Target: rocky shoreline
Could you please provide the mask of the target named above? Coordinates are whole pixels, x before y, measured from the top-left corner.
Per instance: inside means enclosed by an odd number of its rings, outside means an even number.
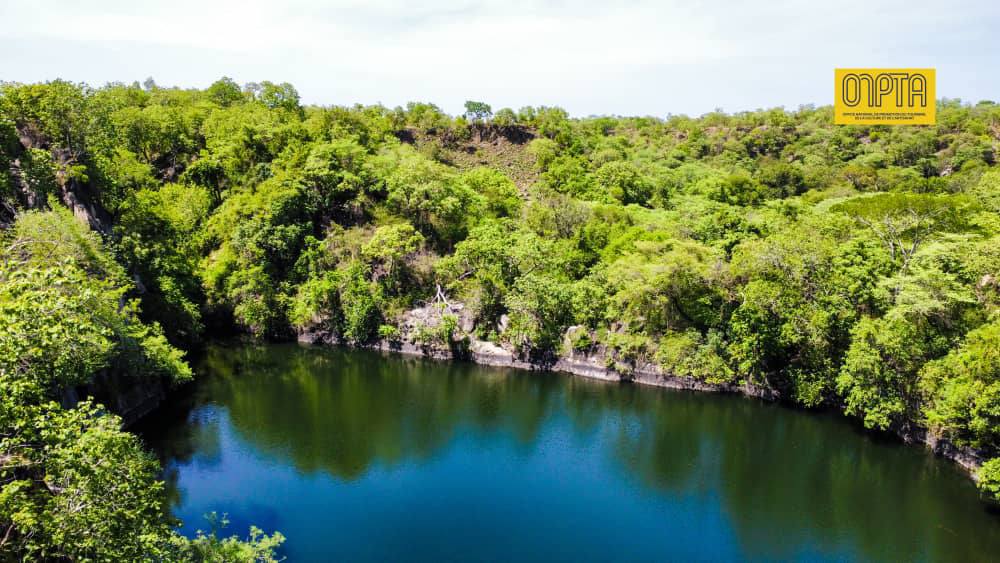
[[[560,356],[553,361],[541,363],[522,358],[513,351],[494,343],[473,338],[469,331],[463,331],[462,346],[449,348],[438,344],[424,344],[408,339],[381,339],[361,347],[378,351],[447,361],[469,361],[481,365],[537,371],[549,371],[613,382],[626,382],[672,389],[719,393],[731,393],[771,401],[778,401],[783,398],[777,390],[753,384],[719,384],[667,374],[657,365],[650,363],[634,364],[625,374],[610,366],[607,356],[601,353],[590,354],[574,353]],[[938,456],[951,460],[964,470],[973,480],[977,479],[976,472],[986,460],[985,456],[970,448],[957,446],[946,439],[932,436],[924,428],[909,426],[892,430],[906,444],[922,444]],[[321,332],[308,331],[298,334],[298,342],[313,345],[350,346],[335,335]]]

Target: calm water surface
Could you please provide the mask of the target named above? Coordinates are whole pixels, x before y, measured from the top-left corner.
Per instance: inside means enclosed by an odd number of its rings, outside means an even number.
[[[387,357],[373,352],[279,346],[211,348],[199,367],[205,378],[188,397],[142,433],[164,460],[175,512],[188,534],[207,526],[204,513],[229,513],[229,533],[245,533],[250,523],[287,535],[283,554],[291,561],[666,561],[774,560],[971,561],[1000,560],[1000,517],[979,501],[974,485],[953,466],[922,451],[868,436],[837,416],[803,412],[742,398],[597,382],[567,376]]]

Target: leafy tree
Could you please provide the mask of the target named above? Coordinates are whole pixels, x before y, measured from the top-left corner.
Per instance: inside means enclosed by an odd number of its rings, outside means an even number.
[[[287,83],[275,84],[268,81],[262,82],[258,98],[265,106],[271,109],[281,109],[289,111],[300,111],[299,103],[300,99],[298,92],[291,84]]]
[[[945,352],[951,343],[953,333],[960,330],[961,315],[974,301],[969,291],[957,283],[954,276],[922,266],[913,273],[886,280],[885,285],[896,288],[895,305],[880,319],[864,318],[852,330],[852,341],[837,379],[838,391],[845,397],[846,413],[862,417],[866,426],[885,429],[912,421],[918,416],[919,394],[919,371],[923,365]]]
[[[386,202],[390,209],[406,217],[427,236],[445,246],[452,244],[463,238],[470,222],[480,215],[483,205],[482,197],[463,184],[455,181],[453,174],[445,167],[424,157],[411,149],[401,149],[382,156],[378,164],[384,177],[387,195]]]
[[[768,161],[767,163],[761,163],[758,170],[757,177],[759,182],[768,188],[769,198],[783,198],[801,194],[806,189],[806,181],[803,173],[799,167],[788,163]]]
[[[711,267],[713,255],[709,249],[695,243],[666,240],[644,240],[633,243],[637,249],[610,264],[606,273],[612,289],[610,299],[618,321],[635,333],[658,334],[671,330],[683,330],[687,328],[706,329],[719,323],[718,313],[721,303],[720,296],[712,285]]]
[[[913,414],[916,382],[914,373],[928,357],[922,346],[928,343],[928,337],[920,331],[920,327],[900,319],[894,321],[863,319],[852,331],[852,345],[846,355],[841,373],[837,379],[837,389],[845,398],[845,413],[861,417],[866,427],[886,430],[905,421],[908,416]]]
[[[876,311],[882,305],[883,293],[876,281],[890,270],[888,258],[872,240],[856,236],[842,220],[839,224],[825,217],[808,217],[759,241],[747,240],[733,251],[733,275],[744,281],[739,289],[740,303],[729,320],[730,352],[740,371],[759,381],[767,380],[806,404],[819,404],[830,397],[836,371],[850,342],[849,332],[862,313]]]
[[[505,304],[510,312],[510,325],[503,335],[522,351],[540,353],[555,350],[566,327],[572,322],[571,295],[569,286],[563,282],[544,276],[532,273],[519,278],[505,300]]]
[[[199,553],[210,559],[224,550],[212,544],[199,552],[196,547],[221,540],[201,538],[193,543],[176,534],[164,508],[158,465],[135,435],[121,431],[121,420],[88,400],[66,409],[54,400],[63,388],[83,384],[105,370],[164,377],[180,382],[192,376],[179,351],[169,346],[155,327],[139,322],[135,303],[124,301],[124,276],[100,246],[100,241],[66,213],[28,213],[19,219],[0,256],[0,464],[0,558],[16,560],[182,560]],[[222,540],[231,553],[271,558],[282,537],[257,535],[247,545],[235,539]]]
[[[948,436],[958,443],[994,451],[1000,450],[1000,322],[991,322],[968,333],[960,346],[951,350],[944,358],[925,364],[920,374],[920,384],[925,396],[926,425],[934,431]]]
[[[207,94],[212,101],[222,107],[228,107],[244,100],[244,95],[240,87],[230,77],[223,77],[212,84],[207,90]]]
[[[66,411],[50,403],[59,389],[108,373],[189,377],[176,345],[189,347],[218,330],[238,329],[260,338],[290,338],[293,329],[354,343],[400,336],[404,312],[436,295],[467,305],[477,334],[545,363],[569,349],[604,354],[611,367],[626,372],[642,361],[655,361],[669,373],[718,383],[749,382],[770,387],[797,404],[838,406],[870,426],[907,432],[917,426],[995,459],[999,453],[993,349],[1000,290],[995,134],[1000,105],[940,102],[937,128],[833,127],[830,108],[778,109],[702,116],[573,118],[557,106],[498,111],[474,101],[456,118],[430,103],[339,107],[303,106],[293,85],[262,82],[239,88],[225,77],[204,90],[117,84],[96,88],[65,82],[0,85],[0,225],[4,252],[0,278],[0,352],[8,373],[0,402],[10,444],[48,445],[63,458],[0,456],[3,488],[0,536],[12,530],[0,559],[105,559],[184,560],[272,557],[279,536],[179,538],[168,525],[137,506],[155,486],[142,453],[97,404]],[[91,489],[69,457],[91,460],[90,451],[115,459],[122,473],[103,472]],[[123,512],[95,497],[92,513],[62,514],[67,499],[95,495],[119,480],[124,484],[107,495]],[[70,497],[43,484],[42,467],[73,485]],[[71,554],[53,538],[71,532],[90,538]],[[979,471],[984,492],[995,495],[996,463]],[[65,441],[31,430],[66,422]],[[458,337],[455,320],[429,336]],[[73,215],[102,230],[98,237]]]
[[[178,380],[190,379],[191,374],[179,351],[168,346],[157,325],[147,326],[137,321],[138,303],[125,299],[126,279],[117,265],[103,251],[92,233],[82,231],[75,218],[50,212],[29,214],[15,226],[15,237],[8,245],[0,260],[0,324],[6,328],[0,336],[0,366],[5,378],[31,380],[31,386],[19,388],[34,393],[54,393],[60,386],[81,384],[113,360],[151,375],[159,375]],[[36,225],[56,225],[57,229],[41,231]],[[67,236],[60,241],[52,234]]]
[[[844,212],[872,231],[886,246],[893,261],[900,261],[904,271],[922,245],[938,232],[961,231],[966,227],[969,204],[964,199],[954,197],[910,194],[880,194],[870,197],[858,198],[836,205],[832,210]]]
[[[683,332],[665,334],[658,344],[656,355],[656,359],[666,372],[678,377],[689,377],[713,383],[730,383],[735,377],[735,373],[727,361],[724,344],[721,340],[721,334],[711,330],[706,337],[694,329]]]
[[[597,182],[610,196],[624,204],[646,204],[652,195],[652,188],[649,181],[631,164],[619,161],[605,163],[595,173]]]
[[[86,148],[87,118],[87,100],[91,93],[89,87],[60,80],[40,84],[24,85],[13,83],[3,83],[0,87],[0,111],[14,121],[16,127],[32,137],[32,148],[57,147],[68,151],[71,159],[78,160],[83,156]]]
[[[986,208],[995,213],[1000,212],[1000,171],[993,169],[983,174],[978,183],[971,191],[972,195]]]
[[[1000,500],[1000,458],[995,458],[984,463],[977,473],[978,483],[979,489],[990,498],[996,500]]]
[[[554,161],[559,152],[559,147],[556,142],[546,138],[539,138],[531,141],[528,147],[528,152],[534,156],[536,165],[539,169],[544,170],[548,169],[549,165]]]
[[[122,258],[143,288],[141,296],[144,306],[145,318],[161,325],[173,343],[190,346],[199,340],[202,327],[199,303],[203,300],[202,289],[197,282],[197,270],[200,257],[194,240],[201,225],[209,217],[210,197],[207,191],[198,187],[170,184],[157,191],[143,190],[134,193],[123,203],[115,229],[119,239],[118,247]]]
[[[343,305],[344,326],[343,333],[344,338],[351,342],[360,343],[367,342],[375,336],[382,320],[381,308],[383,297],[381,286],[373,282],[368,281],[365,269],[359,264],[355,264],[347,270],[341,291],[340,301]]]
[[[496,170],[484,167],[478,167],[463,173],[459,181],[470,190],[485,199],[485,212],[494,217],[518,217],[522,204],[520,194],[512,181],[506,175]]]
[[[503,127],[507,127],[515,125],[518,123],[518,116],[511,108],[502,108],[496,112],[492,120],[494,124]]]
[[[155,480],[158,468],[154,459],[143,451],[137,437],[121,431],[119,420],[86,403],[65,411],[52,402],[34,406],[16,405],[4,398],[3,427],[14,431],[5,435],[0,447],[4,461],[0,468],[0,528],[5,532],[0,554],[36,559],[73,559],[138,560],[162,551],[170,529],[163,515],[161,483]]]
[[[464,105],[466,111],[465,116],[473,122],[480,122],[488,120],[492,115],[492,109],[490,105],[483,102],[473,101],[466,101]]]
[[[709,195],[713,200],[734,205],[742,206],[757,205],[763,202],[766,197],[766,192],[762,185],[745,174],[732,174],[727,177],[717,184],[717,188]]]
[[[407,223],[400,223],[377,228],[370,241],[361,248],[362,257],[374,267],[373,277],[377,280],[384,277],[391,283],[397,281],[401,275],[399,269],[404,266],[405,259],[420,249],[424,242],[423,236]]]

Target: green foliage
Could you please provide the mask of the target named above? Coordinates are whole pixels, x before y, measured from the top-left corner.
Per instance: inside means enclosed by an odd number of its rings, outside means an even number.
[[[422,345],[427,346],[441,346],[447,348],[454,345],[454,340],[458,327],[458,319],[455,315],[448,313],[443,313],[434,325],[422,325],[418,327],[415,340]]]
[[[384,277],[391,279],[399,275],[397,271],[399,266],[405,258],[420,249],[424,242],[424,237],[408,223],[400,223],[377,228],[369,241],[362,246],[361,251],[362,258],[370,264],[382,268],[384,272]]]
[[[17,421],[5,420],[4,428],[13,428],[14,434],[5,436],[0,446],[4,461],[0,469],[0,525],[11,534],[0,548],[0,554],[23,556],[27,559],[139,560],[160,552],[170,533],[162,508],[162,483],[155,480],[158,468],[154,459],[143,451],[138,437],[121,431],[119,420],[86,403],[65,411],[52,402],[36,406],[12,405],[5,400],[5,414],[13,414]]]
[[[566,342],[568,349],[564,349],[564,352],[582,351],[588,351],[594,343],[590,333],[585,327],[575,326],[568,329],[565,336]]]
[[[146,319],[159,324],[173,343],[190,346],[198,340],[202,328],[199,304],[203,299],[201,286],[197,283],[197,268],[200,260],[196,237],[203,222],[207,219],[210,207],[210,196],[204,188],[169,183],[158,190],[141,190],[134,193],[123,203],[115,230],[119,240],[118,245],[121,259],[144,287],[143,300]]]
[[[626,162],[614,161],[602,165],[595,173],[597,183],[614,199],[624,204],[644,204],[648,202],[652,194],[652,187],[647,179],[642,176],[634,166]]]
[[[927,359],[923,346],[927,340],[916,325],[901,321],[863,319],[852,331],[852,344],[845,358],[841,373],[837,379],[838,391],[845,397],[845,412],[862,418],[866,427],[886,429],[903,421],[907,415],[912,415],[915,380],[915,373],[922,361]]]
[[[976,198],[980,203],[984,207],[995,213],[1000,213],[1000,170],[992,169],[983,174],[979,181],[971,191],[972,196]]]
[[[512,181],[502,173],[494,169],[479,167],[470,170],[462,174],[459,181],[469,190],[479,195],[485,202],[485,210],[488,215],[494,217],[519,217],[522,203],[520,195]]]
[[[609,332],[604,335],[604,339],[608,352],[606,360],[610,368],[620,373],[627,375],[631,373],[637,364],[648,361],[649,357],[651,342],[649,338],[642,334],[615,332]]]
[[[505,334],[515,346],[524,351],[550,351],[556,348],[566,327],[572,322],[570,287],[564,282],[532,273],[519,278],[515,283],[512,293],[505,298],[505,305],[510,312],[510,325]]]
[[[713,200],[733,205],[742,206],[758,205],[764,201],[766,194],[764,187],[754,179],[744,174],[731,174],[718,183],[715,189],[710,195]]]
[[[68,210],[53,204],[53,210],[48,212],[28,212],[20,215],[6,240],[5,257],[27,265],[41,267],[54,267],[69,262],[97,278],[122,284],[126,278],[123,268],[105,252],[101,239],[82,222],[77,220]]]
[[[224,77],[203,91],[115,84],[98,89],[66,82],[0,85],[0,223],[18,222],[5,234],[0,297],[0,360],[11,382],[10,396],[35,403],[102,370],[153,372],[184,380],[189,375],[175,346],[200,343],[206,327],[236,327],[260,338],[290,338],[294,331],[314,331],[353,343],[399,338],[402,313],[442,297],[467,305],[477,334],[546,362],[569,349],[606,353],[613,368],[626,372],[642,362],[656,362],[668,373],[715,383],[749,382],[772,388],[796,404],[838,407],[873,428],[904,429],[917,423],[958,444],[979,447],[991,458],[999,454],[995,319],[1000,305],[1000,185],[995,152],[998,105],[941,102],[938,126],[913,128],[833,127],[829,108],[778,109],[688,118],[571,117],[557,106],[502,111],[470,101],[463,116],[451,117],[427,102],[391,109],[381,106],[303,107],[293,86],[262,81],[241,87]],[[206,536],[179,547],[156,533],[158,549],[179,549],[177,558],[266,557],[280,538],[259,536],[246,543]],[[75,212],[108,227],[104,241],[60,206],[76,197]],[[442,343],[464,336],[448,321],[433,338]]]
[[[536,165],[539,169],[546,170],[556,157],[559,151],[558,143],[546,138],[539,138],[531,141],[528,147],[528,151],[535,159]]]
[[[103,252],[92,233],[86,232],[68,213],[28,213],[16,224],[5,253],[0,256],[0,325],[5,328],[0,336],[0,371],[7,380],[26,382],[13,392],[32,392],[31,401],[62,388],[83,383],[101,369],[114,365],[127,368],[129,372],[163,376],[177,380],[190,379],[191,373],[180,352],[167,345],[157,325],[148,326],[138,321],[138,303],[124,299],[127,288],[120,270]]]
[[[961,232],[967,228],[967,217],[970,211],[970,204],[964,198],[918,194],[897,194],[893,193],[857,198],[834,206],[832,210],[846,213],[871,230],[886,246],[892,259],[901,261],[904,270],[926,240],[940,232]]]
[[[157,326],[141,323],[136,302],[125,299],[129,287],[122,269],[107,255],[98,238],[66,211],[24,213],[3,240],[0,262],[0,530],[4,532],[0,555],[3,560],[201,560],[221,556],[247,561],[272,556],[281,536],[266,537],[255,531],[249,542],[204,536],[191,541],[177,535],[163,505],[163,483],[157,480],[160,468],[135,435],[121,431],[121,419],[86,401],[66,409],[54,401],[66,389],[92,382],[101,371],[182,381],[193,377],[180,351],[169,345]]]
[[[341,279],[338,271],[325,272],[321,277],[314,277],[301,284],[293,301],[289,316],[294,326],[299,329],[317,328],[329,331],[336,331],[341,329],[343,325],[343,312],[340,295]]]
[[[978,482],[978,486],[981,491],[990,498],[996,501],[1000,501],[1000,458],[995,458],[984,463],[977,473]]]
[[[665,334],[658,343],[656,359],[667,374],[682,377],[690,377],[712,383],[730,383],[736,375],[726,360],[724,346],[719,332],[709,331],[707,338],[693,329],[685,332]]]
[[[1000,322],[994,321],[969,332],[962,343],[942,358],[925,364],[920,374],[920,384],[925,397],[925,408],[926,423],[931,430],[949,436],[957,443],[993,451],[1000,449]]]
[[[87,100],[91,92],[88,87],[60,80],[40,84],[24,85],[13,83],[0,83],[0,112],[11,118],[19,127],[31,127],[41,144],[51,144],[69,151],[74,154],[80,154],[84,151],[87,115]]]
[[[549,251],[551,245],[533,233],[515,230],[513,223],[506,221],[487,221],[482,223],[471,232],[468,238],[457,245],[454,253],[441,261],[436,267],[442,275],[455,289],[466,292],[466,298],[480,325],[487,331],[493,330],[507,310],[505,302],[517,280],[529,272],[550,269],[553,257]]]
[[[285,540],[284,536],[277,532],[271,535],[266,535],[257,527],[251,525],[248,537],[243,539],[236,536],[218,537],[216,528],[228,526],[228,519],[224,516],[220,519],[214,512],[207,515],[213,530],[207,534],[199,529],[194,539],[175,538],[171,547],[174,552],[170,555],[182,561],[213,563],[218,562],[277,563],[284,560],[276,556],[275,552]]]
[[[806,404],[818,404],[830,398],[834,376],[851,339],[849,332],[861,313],[878,308],[882,294],[875,282],[889,271],[888,259],[873,241],[846,230],[845,225],[819,217],[804,217],[799,223],[776,232],[765,240],[745,242],[734,250],[732,274],[746,281],[740,290],[741,301],[729,321],[730,342],[729,349],[739,371],[758,381],[768,381]]]
[[[683,329],[687,327],[707,328],[720,322],[717,312],[722,300],[713,285],[712,273],[713,252],[702,245],[690,241],[662,240],[649,240],[644,236],[628,245],[633,248],[609,265],[606,275],[611,282],[611,302],[617,320],[632,331],[650,334],[660,334],[672,329]]]
[[[61,386],[80,384],[97,371],[109,364],[116,346],[114,326],[123,327],[117,312],[118,300],[123,294],[122,290],[99,280],[91,281],[84,272],[68,263],[61,267],[43,269],[14,266],[8,262],[0,266],[0,321],[5,329],[0,337],[0,368],[5,379],[11,382],[26,381],[26,390],[43,393],[54,392]]]
[[[401,107],[396,110],[403,114],[402,119],[407,125],[412,126],[422,131],[429,132],[447,129],[451,124],[451,120],[449,116],[442,112],[438,106],[429,103],[409,102],[406,107],[405,112]]]
[[[226,289],[226,296],[234,305],[233,309],[234,317],[241,326],[252,334],[262,337],[280,337],[284,331],[284,322],[286,318],[284,311],[284,300],[282,294],[277,291],[271,278],[260,265],[236,270],[227,280]]]
[[[257,98],[261,102],[270,109],[281,109],[289,111],[297,111],[300,109],[299,102],[299,95],[297,91],[291,84],[287,83],[275,84],[268,81],[263,81],[258,88],[253,88]]]
[[[31,197],[39,201],[44,201],[51,195],[56,193],[58,189],[58,183],[56,175],[58,171],[50,152],[45,150],[34,148],[29,148],[24,153],[22,160],[22,179]]]
[[[957,283],[954,277],[944,272],[918,264],[918,268],[911,274],[901,274],[886,280],[883,286],[889,287],[894,295],[894,304],[881,319],[863,318],[852,330],[852,341],[837,379],[838,390],[844,395],[847,412],[863,418],[866,426],[885,429],[919,417],[918,374],[922,366],[947,351],[954,340],[954,334],[963,328],[964,314],[974,301],[970,292]]]
[[[466,185],[456,180],[452,171],[440,164],[430,160],[406,146],[381,155],[377,165],[385,179],[387,207],[394,212],[406,217],[425,235],[441,245],[448,246],[464,238],[470,223],[480,215],[483,207],[483,198]]]
[[[379,326],[377,333],[378,338],[384,340],[392,342],[398,340],[400,335],[400,332],[398,328],[392,325],[383,324]]]
[[[207,90],[208,97],[215,103],[222,107],[226,107],[244,101],[244,95],[239,86],[230,77],[223,77],[212,84]]]
[[[489,119],[492,115],[492,109],[490,105],[483,102],[473,101],[466,101],[464,105],[466,111],[464,116],[473,121],[483,121]]]
[[[383,298],[381,287],[377,284],[366,279],[365,270],[359,265],[355,265],[347,271],[347,280],[341,290],[344,322],[343,335],[347,341],[361,343],[366,342],[373,338],[381,324],[382,319],[381,306]]]

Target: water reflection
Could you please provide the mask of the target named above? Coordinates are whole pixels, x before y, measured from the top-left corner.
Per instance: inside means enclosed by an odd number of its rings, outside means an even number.
[[[536,481],[510,473],[498,474],[508,487],[530,487],[546,474],[540,505],[559,519],[567,509],[559,495],[596,495],[582,486],[621,490],[603,505],[608,517],[641,520],[641,505],[665,521],[650,524],[666,536],[687,534],[684,522],[721,520],[717,531],[699,530],[692,536],[630,539],[647,545],[637,558],[699,554],[704,558],[922,560],[986,560],[1000,556],[1000,518],[986,511],[969,482],[953,467],[920,451],[874,440],[833,416],[795,411],[750,400],[601,383],[551,374],[486,369],[475,366],[383,357],[375,353],[282,346],[210,348],[200,367],[209,376],[179,409],[182,419],[146,433],[165,460],[176,506],[182,508],[195,501],[185,496],[185,475],[227,475],[234,479],[258,466],[292,467],[299,477],[280,477],[338,499],[331,486],[308,480],[318,476],[342,483],[365,482],[366,495],[378,495],[366,477],[392,474],[394,468],[431,465],[442,459],[490,452],[492,464],[508,464]],[[470,475],[427,471],[415,481],[430,488],[434,479],[462,481]],[[246,520],[282,522],[274,507],[262,502]],[[492,470],[462,458],[452,465],[492,476],[492,486],[504,487]],[[224,449],[253,451],[254,459],[227,460]],[[503,513],[503,498],[491,498],[493,511]],[[506,558],[510,553],[480,553],[483,559]],[[578,535],[549,541],[581,542]],[[707,546],[723,537],[731,546]],[[594,551],[582,553],[584,559],[600,558]],[[388,495],[386,505],[399,502]]]

